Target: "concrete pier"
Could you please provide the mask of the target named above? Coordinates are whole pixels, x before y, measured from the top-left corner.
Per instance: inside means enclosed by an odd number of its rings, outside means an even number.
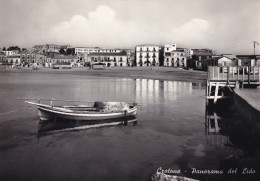
[[[249,118],[252,121],[259,121],[260,123],[260,90],[258,89],[234,89],[234,104],[236,108],[245,118]]]

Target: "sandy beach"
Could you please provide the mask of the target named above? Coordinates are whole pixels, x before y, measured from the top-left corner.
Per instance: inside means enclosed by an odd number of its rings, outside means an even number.
[[[168,80],[178,81],[193,82],[205,82],[206,80],[207,73],[202,71],[190,70],[186,70],[178,68],[168,67],[108,67],[103,70],[92,70],[87,67],[82,68],[62,69],[43,68],[36,70],[30,68],[14,69],[10,68],[6,69],[1,68],[0,73],[5,73],[14,72],[25,73],[29,72],[30,73],[34,72],[37,73],[60,74],[68,74],[79,75],[96,76],[112,77],[127,78],[138,78],[145,79]]]

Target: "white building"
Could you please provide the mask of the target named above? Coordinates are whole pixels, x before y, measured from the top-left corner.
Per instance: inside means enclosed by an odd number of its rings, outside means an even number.
[[[98,49],[100,48],[96,47],[75,47],[75,54],[78,55],[83,55],[81,54],[87,55],[91,53],[98,52]]]
[[[98,52],[109,53],[119,53],[123,51],[122,49],[110,49],[104,48],[100,48],[96,51]]]
[[[13,55],[5,57],[6,65],[8,65],[14,67],[21,64],[21,62],[20,55]]]
[[[111,53],[98,52],[96,53],[90,53],[88,57],[88,58],[92,65],[93,64],[101,63],[106,64],[104,65],[108,67],[113,66],[117,66],[124,67],[129,65],[127,61],[127,54],[125,52],[113,53],[115,52]]]
[[[19,51],[17,50],[13,50],[9,51],[3,51],[1,52],[5,54],[5,56],[10,56],[17,55]]]
[[[175,44],[166,44],[164,47],[164,66],[177,67],[186,67],[187,65],[187,54],[188,50],[183,48],[177,48],[177,45]]]
[[[139,45],[135,47],[136,53],[136,62],[137,66],[158,66],[159,64],[159,46],[157,45]]]
[[[177,49],[177,45],[175,44],[165,44],[164,47],[164,55],[165,57],[165,53],[173,51]]]

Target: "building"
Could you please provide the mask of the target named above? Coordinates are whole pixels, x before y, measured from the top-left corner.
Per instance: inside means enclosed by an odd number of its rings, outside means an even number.
[[[21,62],[23,65],[24,66],[28,66],[28,67],[37,64],[35,65],[40,65],[44,66],[46,57],[45,56],[40,50],[27,50],[23,51],[19,53],[21,61]]]
[[[44,45],[35,45],[34,44],[33,49],[40,50],[44,53],[47,52],[59,52],[59,51],[62,47],[64,50],[68,50],[67,49],[72,47],[69,45],[59,45],[51,44],[48,44]]]
[[[198,69],[202,69],[202,62],[205,58],[206,59],[212,58],[213,54],[213,51],[209,49],[192,49],[193,53],[192,58],[187,61],[187,66],[191,68]]]
[[[100,48],[96,50],[98,51],[96,52],[107,53],[119,53],[123,51],[122,49],[110,49],[104,48]]]
[[[164,47],[164,56],[165,54],[165,53],[169,53],[176,50],[177,49],[177,45],[175,44],[165,44]]]
[[[260,55],[236,55],[236,57],[239,61],[238,66],[260,66]]]
[[[21,65],[21,62],[20,55],[13,55],[5,57],[4,61],[2,65],[9,67],[16,67]]]
[[[163,52],[164,57],[164,61],[163,65],[165,66],[178,67],[186,67],[187,65],[187,59],[185,51],[185,49],[181,48],[177,48],[177,45],[175,44],[166,44],[164,47],[164,54]]]
[[[3,64],[5,61],[5,57],[6,57],[4,53],[2,52],[0,52],[0,65],[4,65]]]
[[[89,55],[91,53],[98,52],[96,51],[100,48],[96,47],[75,47],[75,54],[78,55],[84,54]]]
[[[100,48],[96,47],[75,47],[75,54],[77,55],[78,59],[78,61],[83,62],[83,65],[86,66],[90,65],[90,59],[88,59],[88,55],[91,53],[98,52],[96,51]]]
[[[159,66],[159,46],[157,45],[139,45],[135,47],[136,55],[136,65],[139,66]]]
[[[48,55],[46,58],[45,66],[47,67],[58,68],[65,68],[80,67],[81,65],[78,61],[78,60],[77,56],[68,55],[70,56],[62,55]]]
[[[210,66],[236,66],[237,64],[237,60],[235,59],[231,59],[227,57],[221,56],[216,56],[211,58],[205,59],[204,58],[201,62],[201,69],[203,70],[207,70],[207,67]]]
[[[108,67],[113,66],[118,66],[123,67],[128,66],[127,57],[127,53],[125,52],[118,52],[120,53],[115,52],[111,53],[98,52],[96,53],[90,53],[88,57],[89,61],[91,65],[101,63]]]
[[[9,51],[5,50],[7,51],[3,51],[1,52],[5,54],[5,56],[10,56],[17,55],[19,51],[17,50],[11,50]]]
[[[132,66],[130,67],[135,66],[135,51],[131,49],[125,49],[122,51],[126,52],[127,56],[127,62],[128,66]]]

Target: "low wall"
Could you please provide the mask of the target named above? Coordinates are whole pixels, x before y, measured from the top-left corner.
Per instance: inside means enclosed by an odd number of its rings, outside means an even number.
[[[234,105],[237,112],[238,110],[240,114],[246,119],[253,123],[254,122],[260,122],[260,110],[257,109],[259,108],[256,108],[249,102],[245,98],[234,91],[233,97],[234,99]]]

